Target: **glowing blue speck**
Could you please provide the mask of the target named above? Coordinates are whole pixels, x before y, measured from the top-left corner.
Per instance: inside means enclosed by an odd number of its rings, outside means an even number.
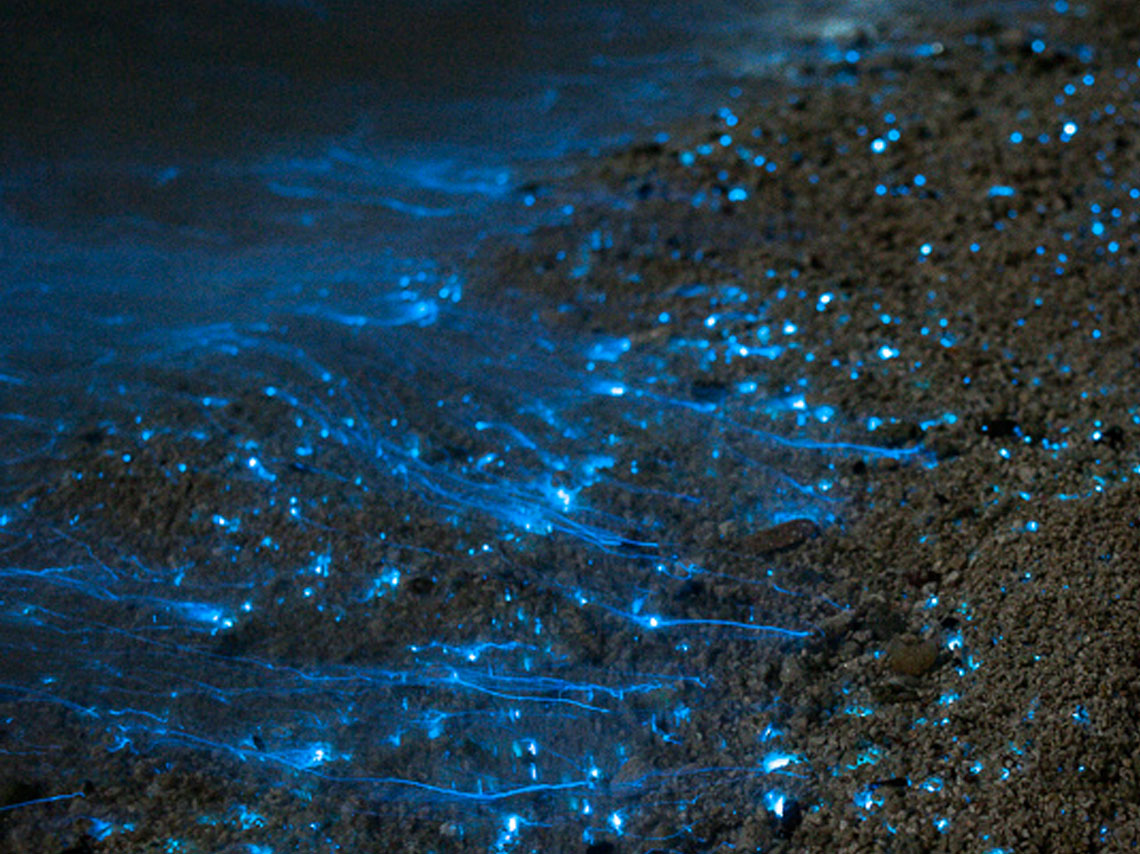
[[[773,752],[765,756],[762,761],[762,767],[766,774],[786,767],[794,763],[796,759],[794,755],[778,752]]]
[[[770,791],[765,794],[764,799],[765,805],[767,809],[778,817],[783,817],[786,804],[786,795],[777,791]]]

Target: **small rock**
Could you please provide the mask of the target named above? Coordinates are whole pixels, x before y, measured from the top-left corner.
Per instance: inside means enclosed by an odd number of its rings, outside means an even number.
[[[790,520],[762,530],[743,539],[741,543],[751,551],[762,554],[780,551],[798,546],[819,535],[819,529],[815,522],[808,518]]]
[[[896,639],[889,644],[887,651],[887,665],[895,673],[910,676],[921,676],[932,669],[938,656],[938,648],[933,642],[922,640]]]

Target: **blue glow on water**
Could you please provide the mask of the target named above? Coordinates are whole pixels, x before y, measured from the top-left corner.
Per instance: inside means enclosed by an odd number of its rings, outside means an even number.
[[[709,646],[804,643],[820,634],[811,617],[791,606],[812,597],[775,580],[736,579],[688,555],[692,524],[722,525],[723,490],[747,497],[734,521],[743,536],[787,520],[811,519],[826,529],[843,509],[833,462],[843,457],[923,461],[922,447],[890,448],[859,440],[841,409],[801,387],[786,392],[750,379],[697,398],[663,366],[662,348],[648,352],[630,336],[565,336],[527,314],[482,304],[445,273],[396,280],[385,293],[359,292],[349,271],[344,288],[300,283],[266,310],[147,329],[116,342],[96,372],[121,388],[100,401],[101,439],[114,453],[69,461],[70,483],[149,476],[174,490],[217,484],[187,510],[168,511],[181,528],[162,544],[106,542],[97,511],[78,507],[66,529],[41,530],[32,506],[4,510],[4,536],[26,544],[37,530],[41,563],[0,568],[4,619],[29,654],[0,689],[26,709],[51,709],[100,734],[91,749],[121,756],[210,755],[237,780],[314,780],[377,800],[464,810],[469,828],[495,826],[493,845],[512,849],[532,828],[557,823],[623,835],[638,815],[628,803],[666,789],[696,798],[715,778],[795,777],[801,757],[775,724],[725,768],[669,768],[627,779],[619,776],[660,745],[684,745],[706,725],[719,679],[695,663]],[[645,649],[654,670],[583,657],[584,638],[613,636]],[[706,576],[750,590],[749,607],[678,599],[680,586]],[[756,298],[745,290],[694,290],[690,299],[718,299],[716,332],[753,319],[732,313]],[[250,804],[232,820],[252,833],[272,824],[263,805]],[[810,331],[801,323],[780,319],[768,332],[792,340]],[[768,792],[766,808],[784,819],[791,794]],[[716,563],[740,561],[740,547],[726,541]],[[477,619],[462,601],[474,595],[484,604]]]

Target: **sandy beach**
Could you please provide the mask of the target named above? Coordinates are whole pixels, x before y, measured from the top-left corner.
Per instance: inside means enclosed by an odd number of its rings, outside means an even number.
[[[298,313],[281,339],[232,330],[133,364],[133,398],[101,387],[44,454],[10,463],[4,520],[7,693],[0,696],[0,850],[14,852],[640,852],[1070,852],[1126,850],[1140,842],[1140,326],[1140,23],[1128,2],[1054,3],[1008,18],[932,23],[917,15],[844,35],[833,57],[742,82],[718,110],[519,190],[538,208],[574,205],[556,224],[483,241],[467,256],[462,318],[428,341],[410,303],[392,307],[388,322]],[[187,597],[232,604],[182,629],[168,599],[172,577]],[[83,584],[36,587],[47,567],[98,565]],[[588,367],[569,374],[562,353],[594,341]],[[61,674],[68,655],[82,661],[83,703]],[[480,334],[486,358],[452,364]],[[495,420],[495,407],[520,414],[515,436]],[[539,481],[553,504],[542,508],[522,484]],[[349,330],[334,344],[314,330],[334,322]],[[78,594],[91,599],[80,620],[63,618]]]

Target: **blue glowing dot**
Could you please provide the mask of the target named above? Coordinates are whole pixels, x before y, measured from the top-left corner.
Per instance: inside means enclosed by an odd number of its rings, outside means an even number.
[[[729,201],[734,202],[744,201],[748,198],[748,194],[745,189],[737,187],[730,190],[727,197]]]
[[[1010,136],[1010,142],[1014,144],[1018,144],[1022,142],[1024,137],[1020,132],[1013,132]]]
[[[765,793],[764,802],[767,809],[778,817],[783,817],[787,801],[786,796],[778,791],[772,791]]]
[[[884,360],[888,360],[896,357],[899,355],[900,351],[887,345],[884,345],[879,348],[878,353],[879,357]]]
[[[777,752],[773,752],[766,755],[762,761],[763,770],[767,773],[782,769],[794,763],[796,759],[795,755]]]
[[[920,247],[920,251],[923,256],[929,256],[932,251],[932,247],[930,243],[925,243]]]
[[[1078,131],[1078,127],[1075,123],[1070,121],[1065,123],[1062,128],[1063,133],[1069,136],[1073,135]]]
[[[887,147],[886,141],[881,138],[877,138],[871,142],[871,151],[877,154],[884,152]]]
[[[1046,45],[1044,41],[1040,39],[1035,39],[1031,44],[1031,48],[1034,53],[1041,53],[1046,49]]]

